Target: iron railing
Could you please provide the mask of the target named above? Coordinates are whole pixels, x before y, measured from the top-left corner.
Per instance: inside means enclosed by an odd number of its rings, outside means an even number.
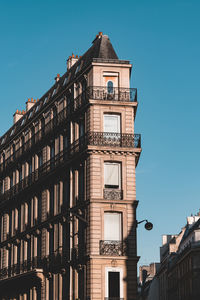
[[[122,256],[127,255],[127,247],[125,243],[126,242],[120,241],[104,240],[100,240],[100,246],[99,244],[100,250],[100,255],[111,256]]]
[[[26,142],[12,154],[3,162],[0,165],[0,173],[13,164],[17,162],[22,155],[29,153],[30,149],[46,138],[51,133],[56,130],[54,129],[61,125],[66,119],[71,117],[73,113],[77,111],[81,108],[88,104],[89,100],[102,100],[130,102],[137,102],[137,89],[133,88],[113,88],[112,93],[108,92],[107,87],[97,86],[90,86],[84,91],[74,99],[71,99],[66,107],[62,110],[56,115],[38,131]]]
[[[140,148],[141,146],[141,135],[139,134],[130,134],[120,133],[100,132],[89,132],[86,134],[86,138],[88,142],[88,145],[108,146],[117,147]]]
[[[89,132],[82,136],[74,142],[67,148],[60,152],[33,172],[16,184],[2,194],[0,196],[0,201],[8,200],[25,189],[29,187],[36,182],[41,178],[53,171],[58,167],[62,165],[64,161],[66,163],[71,159],[77,154],[78,154],[85,150],[88,145],[97,146],[121,147],[136,148],[141,148],[141,134],[121,134],[111,133],[93,132]],[[109,198],[109,193],[105,191],[105,195]],[[118,194],[118,196],[123,197]]]
[[[60,152],[33,172],[12,187],[4,193],[0,195],[0,201],[3,201],[13,197],[17,194],[33,184],[38,181],[38,179],[43,177],[54,170],[65,162],[66,162],[73,158],[74,155],[80,153],[85,150],[88,145],[97,146],[122,147],[132,147],[136,148],[141,147],[141,135],[137,134],[133,135],[134,134],[121,134],[111,133],[93,132],[89,132],[82,136],[78,139],[67,148]],[[106,193],[108,198],[108,192],[104,192]]]
[[[105,86],[92,86],[87,88],[87,96],[89,99],[98,100],[118,101],[127,102],[137,102],[137,89],[135,88],[131,88],[113,87],[112,90],[110,90]]]
[[[0,269],[0,280],[2,280],[11,277],[17,276],[17,275],[25,273],[29,271],[37,269],[41,269],[46,272],[52,271],[56,268],[59,268],[66,267],[69,258],[67,253],[65,252],[55,252],[51,254],[42,258],[40,257],[35,257],[31,259],[25,260],[24,262],[20,263],[14,264],[10,266]]]

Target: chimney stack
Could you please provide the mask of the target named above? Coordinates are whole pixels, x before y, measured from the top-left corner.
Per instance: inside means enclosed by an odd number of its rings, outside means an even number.
[[[23,111],[19,111],[18,108],[15,113],[13,115],[13,121],[14,125],[20,118],[21,120],[21,118],[25,113],[24,109]]]
[[[57,83],[60,79],[60,74],[57,74],[56,78],[55,76],[55,80]]]
[[[68,70],[77,62],[79,58],[77,54],[75,58],[75,56],[72,52],[72,56],[69,56],[68,60],[67,61],[67,70]]]
[[[36,102],[35,98],[34,101],[32,97],[31,99],[28,99],[27,103],[26,101],[26,112],[31,109]]]

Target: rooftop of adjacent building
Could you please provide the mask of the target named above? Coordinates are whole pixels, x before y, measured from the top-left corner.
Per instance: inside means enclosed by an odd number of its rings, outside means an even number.
[[[160,248],[160,258],[161,262],[170,255],[176,254],[180,254],[186,247],[192,243],[200,243],[200,210],[197,214],[193,215],[187,217],[187,222],[186,224],[181,230],[178,234],[172,235],[163,235],[162,240],[162,245]]]
[[[72,54],[67,60],[67,72],[61,77],[58,73],[55,78],[55,82],[53,86],[39,99],[35,100],[33,98],[29,99],[26,103],[26,110],[18,110],[13,114],[14,120],[14,124],[0,139],[0,150],[2,150],[7,142],[11,141],[18,131],[19,132],[25,125],[26,127],[27,120],[34,120],[35,114],[41,112],[42,108],[46,107],[47,103],[61,92],[68,87],[90,66],[92,62],[100,62],[116,64],[129,64],[129,61],[125,60],[119,60],[117,55],[110,41],[109,37],[101,32],[99,32],[96,36],[92,43],[92,46],[81,56],[76,55]]]

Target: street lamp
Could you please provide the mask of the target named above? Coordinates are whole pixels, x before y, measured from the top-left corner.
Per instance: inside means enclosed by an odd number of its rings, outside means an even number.
[[[146,222],[144,228],[145,226],[145,229],[149,231],[153,229],[153,224],[147,220],[145,219],[143,220],[138,222],[137,220],[137,225],[141,223]]]

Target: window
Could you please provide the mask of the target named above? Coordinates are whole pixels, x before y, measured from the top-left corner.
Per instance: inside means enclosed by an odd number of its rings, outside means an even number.
[[[15,131],[15,128],[13,128],[10,134],[11,137],[14,133]]]
[[[43,105],[45,105],[48,99],[47,95],[44,100]]]
[[[23,126],[25,122],[25,119],[23,119],[21,123],[21,126]]]
[[[80,68],[80,63],[76,68],[75,74],[79,72]]]
[[[113,188],[117,189],[121,188],[121,165],[120,163],[106,162],[104,164],[104,184],[105,188]]]
[[[14,187],[13,186],[13,173],[10,177],[10,188]]]
[[[35,112],[36,114],[39,108],[39,105],[38,104],[35,110]]]
[[[43,159],[42,150],[38,155],[38,167],[41,167],[43,163]]]
[[[120,126],[121,120],[120,115],[110,114],[104,114],[104,132],[109,133],[120,133]]]
[[[104,215],[104,240],[107,241],[121,241],[122,239],[122,232],[121,213],[113,212],[105,212]]]
[[[113,82],[112,81],[108,81],[107,84],[107,90],[108,94],[113,94],[114,93]]]
[[[57,90],[57,86],[56,88],[54,88],[52,95],[52,97],[56,94]]]

